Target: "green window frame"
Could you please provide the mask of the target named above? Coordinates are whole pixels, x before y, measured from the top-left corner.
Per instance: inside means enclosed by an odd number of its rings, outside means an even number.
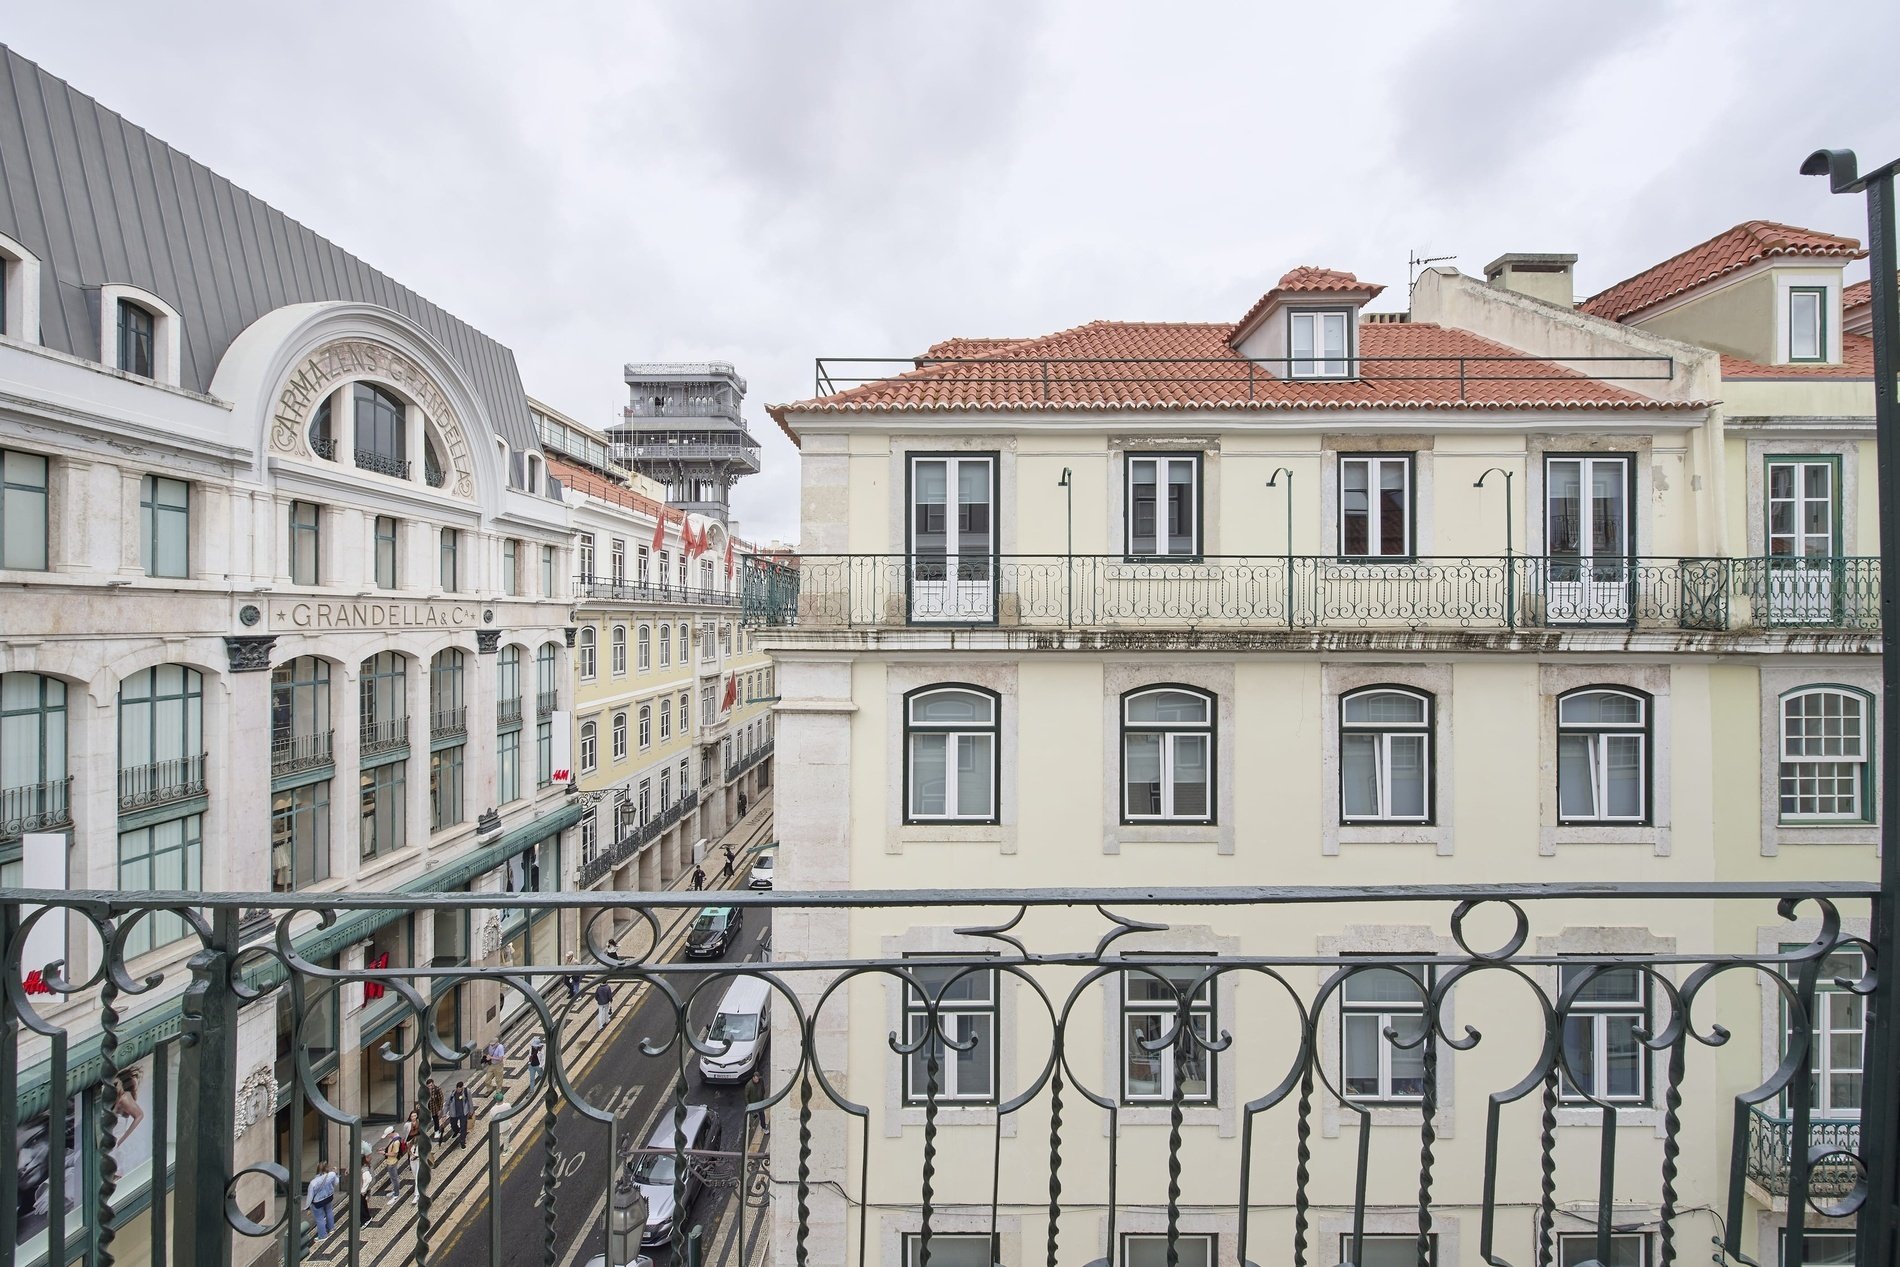
[[[359,845],[360,856],[363,862],[387,856],[404,848],[406,832],[406,759],[362,770],[359,775],[361,826]]]
[[[432,831],[439,832],[462,823],[465,817],[465,745],[457,744],[431,752],[430,776],[431,820]]]
[[[147,575],[152,577],[183,578],[189,575],[190,486],[188,482],[149,474],[142,477],[140,498],[141,564]]]
[[[312,586],[319,584],[321,579],[320,553],[321,533],[321,509],[315,504],[302,501],[292,501],[289,507],[289,534],[290,576],[293,584]]]
[[[324,780],[278,791],[273,794],[272,837],[272,889],[278,893],[303,889],[332,878],[331,845],[330,780]]]
[[[47,571],[49,566],[49,486],[50,464],[45,456],[0,448],[0,568],[12,570]]]
[[[440,530],[440,585],[444,592],[453,593],[459,589],[459,533],[456,529],[445,527]]]
[[[398,522],[393,516],[378,516],[374,520],[374,581],[379,588],[393,590],[397,588],[398,576],[398,549],[399,533]]]
[[[502,805],[521,799],[520,746],[520,730],[514,729],[500,732],[498,736],[497,757],[497,801]]]
[[[502,588],[505,596],[518,596],[519,587],[518,574],[518,543],[513,539],[505,539],[503,543]]]
[[[191,814],[118,833],[118,887],[125,892],[163,891],[170,892],[195,892],[202,889],[203,815]],[[188,928],[182,916],[163,911],[153,913],[127,930],[124,955],[128,958],[175,943],[187,936]]]
[[[155,340],[157,319],[151,311],[127,299],[119,299],[117,303],[116,323],[117,335],[117,368],[126,373],[149,379],[155,378]]]

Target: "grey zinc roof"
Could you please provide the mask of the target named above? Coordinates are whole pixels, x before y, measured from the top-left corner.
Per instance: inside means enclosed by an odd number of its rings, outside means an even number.
[[[513,352],[8,48],[0,47],[0,228],[41,260],[41,343],[87,360],[100,360],[96,323],[89,310],[88,289],[111,283],[137,286],[166,300],[182,315],[181,385],[204,393],[227,347],[244,328],[271,309],[302,302],[345,300],[381,305],[425,328],[450,354],[479,393],[498,432],[517,450],[539,448]]]

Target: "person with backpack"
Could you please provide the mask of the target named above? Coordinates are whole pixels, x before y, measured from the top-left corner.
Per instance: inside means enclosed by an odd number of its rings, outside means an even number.
[[[597,1032],[602,1033],[606,1031],[611,1017],[612,989],[607,981],[602,980],[596,988],[595,999],[597,1006]]]
[[[339,1183],[339,1177],[328,1161],[318,1163],[317,1172],[307,1188],[306,1200],[313,1217],[316,1236],[320,1239],[325,1237],[333,1230],[335,1223],[333,1204]]]
[[[464,1081],[459,1080],[447,1101],[448,1121],[453,1147],[466,1148],[469,1122],[473,1114],[472,1098]]]
[[[724,846],[724,865],[721,878],[729,879],[733,877],[735,865],[735,849],[730,843]]]
[[[390,1203],[392,1207],[400,1202],[401,1192],[401,1177],[406,1146],[404,1139],[398,1133],[394,1126],[386,1128],[381,1140],[380,1153],[390,1191]]]

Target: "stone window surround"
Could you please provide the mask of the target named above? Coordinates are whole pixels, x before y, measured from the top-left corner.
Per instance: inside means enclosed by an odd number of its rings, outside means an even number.
[[[1404,663],[1370,664],[1329,662],[1322,663],[1321,846],[1323,856],[1338,856],[1342,845],[1371,844],[1430,845],[1443,857],[1454,853],[1452,781],[1446,772],[1454,770],[1453,723],[1453,666],[1448,663]],[[1339,757],[1340,697],[1375,684],[1405,687],[1432,695],[1431,769],[1433,824],[1382,824],[1346,825],[1341,822],[1340,762]]]
[[[1203,435],[1153,436],[1138,437],[1113,435],[1108,436],[1109,477],[1106,491],[1107,515],[1104,540],[1110,544],[1106,553],[1116,561],[1128,556],[1127,490],[1129,453],[1141,456],[1191,456],[1199,458],[1199,485],[1196,491],[1199,538],[1195,554],[1179,560],[1164,558],[1141,558],[1143,566],[1176,562],[1189,566],[1189,560],[1219,555],[1219,513],[1220,505],[1221,441],[1218,434]],[[1112,562],[1106,575],[1116,574]]]
[[[1316,947],[1318,954],[1329,956],[1418,954],[1424,956],[1463,955],[1455,940],[1426,925],[1349,925],[1339,934],[1319,937]],[[1341,1011],[1341,987],[1321,1012],[1316,1039],[1321,1059],[1327,1062],[1335,1087],[1343,1083],[1343,1059]],[[1440,1044],[1438,1106],[1432,1123],[1440,1139],[1456,1138],[1456,1052]],[[1361,1120],[1358,1112],[1347,1109],[1320,1083],[1318,1091],[1320,1137],[1337,1138],[1343,1125],[1356,1125]],[[1416,1132],[1421,1124],[1421,1110],[1416,1103],[1396,1103],[1371,1107],[1368,1125],[1400,1127]],[[1446,997],[1440,1023],[1440,1032],[1458,1033],[1456,1022],[1457,1000],[1455,987]],[[1314,982],[1316,990],[1332,975],[1333,968],[1315,970]]]
[[[880,1213],[877,1225],[878,1246],[873,1258],[874,1262],[904,1267],[904,1237],[921,1233],[921,1212],[905,1209]],[[988,1235],[991,1230],[991,1211],[987,1205],[947,1205],[932,1208],[932,1239],[938,1234],[960,1235],[975,1234]],[[999,1213],[995,1217],[1000,1263],[1024,1262],[1020,1215]],[[819,1252],[814,1252],[814,1261],[845,1261],[841,1243],[838,1254],[829,1258]]]
[[[1591,845],[1648,845],[1657,857],[1669,857],[1672,851],[1670,666],[1665,664],[1564,664],[1539,664],[1538,750],[1540,814],[1539,855],[1554,857],[1560,847]],[[1648,759],[1650,824],[1641,826],[1605,825],[1557,825],[1556,768],[1558,697],[1589,686],[1625,687],[1643,692],[1650,697]]]
[[[1643,927],[1564,927],[1557,934],[1535,938],[1536,956],[1645,954],[1667,955],[1676,953],[1677,941],[1673,936],[1659,936]],[[1658,1139],[1664,1136],[1663,1088],[1666,1084],[1668,1052],[1650,1051],[1647,1084],[1649,1104],[1618,1106],[1617,1127],[1650,1126]],[[1601,1127],[1602,1113],[1597,1108],[1567,1103],[1560,1098],[1556,1112],[1557,1126]],[[1530,969],[1553,1005],[1559,996],[1560,974],[1557,967],[1548,965]],[[1645,983],[1649,993],[1648,1010],[1652,1029],[1665,1014],[1669,1003],[1653,980]],[[1666,965],[1658,970],[1678,980],[1682,972],[1670,973]]]
[[[1103,854],[1120,854],[1123,844],[1177,844],[1195,846],[1213,845],[1218,855],[1233,855],[1236,844],[1234,789],[1236,784],[1235,752],[1236,748],[1235,675],[1234,664],[1178,662],[1164,668],[1147,661],[1110,661],[1103,663]],[[1206,691],[1215,698],[1214,733],[1215,822],[1172,824],[1155,823],[1121,824],[1122,699],[1131,689],[1177,683]]]
[[[901,853],[908,844],[974,844],[994,846],[997,853],[1013,854],[1017,851],[1019,816],[1016,773],[1019,763],[1018,664],[992,661],[940,661],[927,664],[893,663],[886,666],[885,690],[887,714],[885,800],[885,853]],[[905,780],[901,777],[906,759],[905,696],[923,687],[961,683],[989,689],[999,697],[999,753],[998,824],[905,823]]]
[[[991,457],[995,464],[995,477],[992,530],[995,553],[1004,555],[1016,553],[1016,478],[1017,436],[993,433],[964,435],[939,434],[897,435],[890,436],[890,485],[889,554],[902,556],[910,550],[909,494],[911,457],[929,455]]]
[[[1619,432],[1615,433],[1565,433],[1531,434],[1526,436],[1525,471],[1524,538],[1528,552],[1538,556],[1546,553],[1547,507],[1545,481],[1547,458],[1571,456],[1627,456],[1631,463],[1634,485],[1630,507],[1634,513],[1629,524],[1633,554],[1652,553],[1654,537],[1654,458],[1660,450],[1651,435]]]
[[[1878,659],[1834,662],[1797,668],[1773,662],[1762,665],[1759,677],[1761,728],[1761,828],[1760,851],[1763,856],[1777,856],[1783,846],[1839,845],[1875,847],[1879,846],[1880,765],[1877,748],[1870,754],[1866,777],[1872,781],[1871,799],[1875,809],[1875,823],[1831,826],[1782,825],[1779,820],[1779,789],[1782,697],[1788,692],[1808,687],[1839,686],[1865,693],[1869,707],[1868,730],[1877,740],[1882,686]]]
[[[0,234],[0,259],[10,266],[6,269],[4,307],[8,325],[0,334],[23,342],[36,344],[40,342],[40,260],[13,238]]]
[[[1760,1262],[1778,1264],[1781,1235],[1787,1224],[1786,1212],[1758,1209],[1755,1218],[1757,1237],[1755,1258]],[[1833,1219],[1824,1218],[1810,1209],[1803,1221],[1804,1231],[1809,1233],[1852,1232],[1857,1228],[1857,1218]]]
[[[918,927],[882,938],[879,955],[887,959],[957,954],[997,954],[1008,949],[1002,942],[959,933],[949,926]],[[1008,1084],[1012,1074],[1020,1074],[1016,1042],[1018,990],[1007,972],[997,972],[995,1079],[998,1102],[1022,1090]],[[903,1058],[891,1053],[885,1063],[883,1130],[884,1138],[900,1138],[906,1128],[922,1128],[925,1121],[925,1106],[905,1104]],[[1021,1114],[1006,1114],[998,1124],[996,1104],[970,1105],[940,1100],[936,1120],[939,1127],[971,1125],[1000,1130],[1004,1138],[1016,1137]],[[903,1033],[903,980],[891,974],[879,974],[877,980],[885,996],[886,1033]]]
[[[1836,514],[1840,529],[1842,555],[1855,556],[1862,546],[1858,539],[1858,520],[1860,512],[1859,463],[1863,441],[1847,438],[1819,438],[1796,434],[1778,438],[1748,437],[1745,442],[1746,476],[1746,504],[1745,511],[1747,551],[1752,559],[1767,557],[1766,529],[1767,509],[1766,464],[1769,457],[1829,456],[1838,458],[1839,487],[1836,491]],[[1869,549],[1877,548],[1877,543],[1869,543]]]
[[[1231,958],[1242,951],[1240,938],[1217,936],[1208,925],[1174,927],[1160,932],[1131,934],[1118,940],[1116,959],[1138,964],[1144,954],[1184,954]],[[1182,1117],[1185,1126],[1216,1126],[1220,1139],[1236,1138],[1240,1127],[1235,1084],[1241,1075],[1235,1049],[1209,1053],[1214,1065],[1215,1097],[1214,1104],[1183,1104]],[[1102,977],[1094,986],[1100,997],[1103,1022],[1102,1082],[1096,1092],[1119,1103],[1124,1075],[1122,981],[1119,973]],[[1235,1029],[1237,983],[1242,973],[1228,972],[1215,979],[1213,1038],[1221,1029]],[[1120,1126],[1167,1126],[1172,1112],[1166,1104],[1123,1104],[1117,1115]],[[1109,1135],[1109,1118],[1102,1115],[1101,1135]]]
[[[172,387],[180,386],[182,326],[180,314],[174,307],[155,294],[132,285],[109,283],[97,287],[101,364],[134,378],[141,378],[118,366],[118,306],[121,300],[128,301],[151,314],[154,319],[154,372],[150,381]]]
[[[1765,1081],[1780,1064],[1779,1048],[1783,1022],[1781,1015],[1783,996],[1779,988],[1758,977],[1758,988],[1760,995],[1760,1075]],[[1802,918],[1770,925],[1759,926],[1757,930],[1756,953],[1763,957],[1779,954],[1783,945],[1801,945],[1811,942],[1822,931],[1819,915],[1812,914],[1813,902],[1803,902],[1797,908]],[[1871,920],[1865,916],[1851,916],[1841,913],[1839,936],[1871,939]]]
[[[1411,456],[1410,518],[1411,558],[1429,557],[1434,550],[1435,462],[1435,438],[1431,433],[1387,435],[1373,433],[1329,434],[1321,436],[1319,484],[1320,534],[1323,553],[1338,559],[1340,546],[1339,485],[1339,460],[1341,456]],[[1375,557],[1346,561],[1376,567],[1385,561]]]
[[[1368,1235],[1416,1235],[1418,1230],[1418,1211],[1415,1203],[1409,1206],[1380,1208],[1368,1205],[1364,1213],[1364,1232]],[[1353,1215],[1349,1208],[1335,1213],[1322,1213],[1316,1221],[1315,1252],[1309,1256],[1316,1262],[1329,1262],[1339,1255],[1340,1238],[1352,1234]],[[1436,1262],[1446,1267],[1465,1262],[1460,1253],[1461,1219],[1440,1206],[1432,1211],[1432,1231],[1437,1237]]]
[[[1213,1236],[1215,1243],[1214,1264],[1218,1267],[1242,1267],[1238,1259],[1238,1215],[1211,1209],[1182,1208],[1179,1212],[1177,1226],[1181,1235]],[[1128,1207],[1116,1211],[1114,1232],[1118,1242],[1126,1235],[1166,1235],[1167,1217],[1165,1209],[1154,1207]],[[1098,1222],[1093,1244],[1101,1247],[1106,1260],[1108,1221],[1103,1215]],[[1253,1223],[1254,1237],[1263,1239],[1269,1237],[1257,1213]],[[1309,1261],[1322,1262],[1322,1256],[1313,1255]],[[1112,1261],[1124,1261],[1118,1257]]]

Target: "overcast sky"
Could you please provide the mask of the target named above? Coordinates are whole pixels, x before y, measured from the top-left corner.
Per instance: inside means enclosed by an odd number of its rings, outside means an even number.
[[[765,444],[765,471],[739,484],[735,511],[749,535],[796,539],[798,460],[763,408],[810,394],[814,355],[907,355],[948,334],[1030,335],[1101,318],[1232,321],[1292,264],[1333,265],[1392,287],[1377,307],[1403,307],[1407,254],[1452,255],[1467,273],[1507,250],[1578,252],[1579,294],[1588,294],[1734,223],[1759,216],[1864,237],[1864,206],[1796,173],[1801,158],[1820,145],[1858,148],[1865,166],[1900,155],[1900,98],[1893,71],[1900,3],[1477,4],[899,3],[895,0],[558,4],[327,0],[316,4],[12,2],[0,39],[514,349],[529,393],[599,426],[625,403],[621,364],[633,359],[730,359],[749,381],[748,419]]]

